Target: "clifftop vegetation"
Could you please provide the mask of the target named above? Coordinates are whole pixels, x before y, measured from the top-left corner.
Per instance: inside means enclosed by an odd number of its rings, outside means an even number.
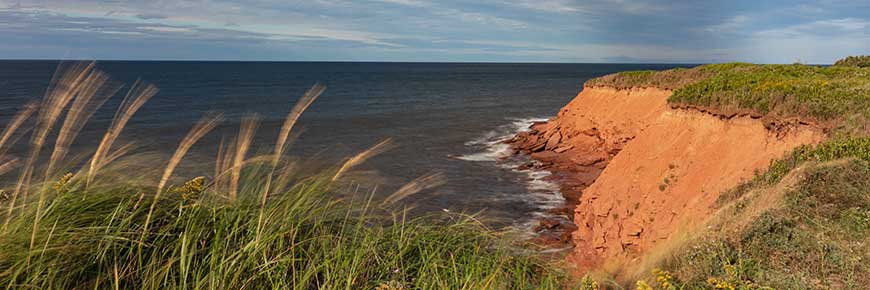
[[[849,67],[870,67],[870,55],[863,55],[859,56],[850,56],[839,60],[834,63],[834,66]]]
[[[870,268],[865,266],[869,257],[867,247],[870,230],[870,109],[870,56],[858,56],[841,59],[834,66],[786,65],[760,65],[745,63],[710,64],[688,69],[622,72],[587,81],[588,86],[606,86],[621,89],[636,87],[654,87],[674,91],[668,102],[674,106],[699,108],[725,116],[745,115],[772,120],[800,120],[820,126],[829,132],[829,140],[815,146],[802,146],[771,164],[767,171],[758,173],[755,178],[721,195],[718,204],[720,212],[692,238],[680,241],[657,270],[638,282],[639,289],[799,289],[858,289],[870,284]]]
[[[796,118],[815,123],[821,123],[827,128],[847,134],[868,134],[870,119],[870,69],[856,65],[841,65],[826,67],[797,64],[785,65],[760,65],[745,63],[706,64],[688,70],[680,68],[658,72],[648,71],[621,72],[588,81],[587,86],[608,86],[620,89],[635,87],[653,87],[674,90],[669,102],[673,104],[700,107],[728,116],[743,113],[752,113],[778,119]],[[868,57],[857,57],[837,61],[845,63],[858,63]]]

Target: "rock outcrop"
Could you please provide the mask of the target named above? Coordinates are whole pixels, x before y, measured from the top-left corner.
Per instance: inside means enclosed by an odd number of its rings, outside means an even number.
[[[619,266],[636,260],[658,244],[665,243],[677,233],[702,222],[712,213],[714,204],[720,193],[752,177],[756,171],[765,169],[771,161],[801,145],[819,143],[826,136],[812,126],[797,124],[787,129],[769,130],[757,115],[720,116],[697,110],[668,107],[667,99],[672,91],[650,88],[619,90],[603,87],[587,87],[549,122],[535,124],[529,132],[521,133],[511,141],[517,150],[528,153],[557,175],[568,176],[562,191],[574,191],[577,197],[573,220],[579,228],[571,236],[575,247],[568,259],[584,271],[606,263]]]

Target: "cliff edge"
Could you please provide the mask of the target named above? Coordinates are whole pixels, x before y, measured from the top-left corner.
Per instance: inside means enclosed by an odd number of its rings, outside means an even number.
[[[671,108],[667,102],[673,91],[649,87],[620,89],[603,86],[587,86],[551,120],[533,126],[531,131],[519,135],[510,141],[518,151],[525,152],[545,164],[547,169],[569,175],[581,175],[580,182],[566,189],[581,192],[574,213],[574,221],[579,228],[571,236],[575,247],[568,259],[580,273],[604,267],[618,273],[626,265],[636,263],[650,250],[703,223],[715,210],[714,205],[721,193],[753,177],[756,172],[764,170],[771,162],[801,145],[819,143],[825,139],[825,134],[814,126],[797,124],[771,131],[759,117],[746,114],[725,117],[693,109]]]

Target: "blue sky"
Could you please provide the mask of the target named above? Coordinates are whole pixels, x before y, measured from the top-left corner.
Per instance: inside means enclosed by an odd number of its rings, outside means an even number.
[[[541,0],[312,0],[304,1],[284,0],[163,0],[141,1],[105,0],[46,0],[36,1],[0,0],[0,58],[25,59],[64,58],[210,60],[454,61],[509,62],[697,62],[746,61],[764,63],[830,63],[844,55],[870,54],[870,1],[715,1]]]

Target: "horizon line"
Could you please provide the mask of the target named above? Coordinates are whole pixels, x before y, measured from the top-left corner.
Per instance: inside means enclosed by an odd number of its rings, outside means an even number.
[[[701,65],[721,63],[744,62],[744,61],[704,62],[660,62],[656,61],[650,62],[561,62],[539,61],[399,61],[377,60],[253,60],[231,59],[117,59],[111,58],[107,59],[85,58],[68,59],[54,58],[0,58],[0,61],[80,61],[91,60],[99,62],[109,61],[110,62],[253,62],[303,63],[402,63],[411,64],[415,63],[440,64],[642,64],[685,65]],[[832,63],[828,64],[818,63],[800,63],[806,65],[832,65]],[[756,64],[795,64],[793,63],[765,63],[745,62]]]

